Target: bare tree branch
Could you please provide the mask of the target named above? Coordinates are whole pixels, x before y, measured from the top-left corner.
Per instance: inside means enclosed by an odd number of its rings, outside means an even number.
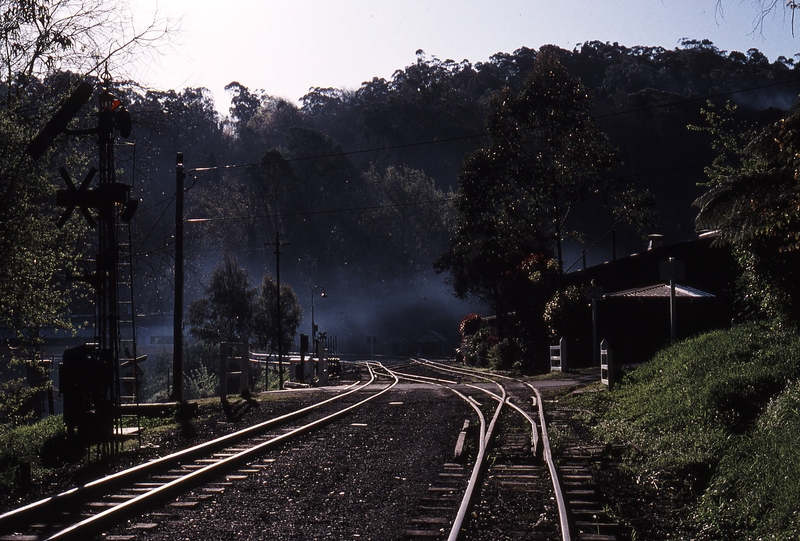
[[[23,84],[33,78],[43,78],[55,71],[72,71],[87,75],[111,69],[124,72],[133,58],[143,54],[152,54],[154,50],[164,45],[177,30],[177,23],[154,12],[151,22],[143,28],[138,27],[125,1],[87,0],[4,0],[0,6],[0,71],[6,85]]]
[[[785,13],[787,9],[791,10],[791,20],[792,34],[794,37],[794,20],[795,12],[800,6],[800,1],[794,0],[750,0],[756,13],[753,22],[753,35],[763,35],[764,23],[767,16],[782,7]],[[717,0],[716,5],[716,15],[724,18],[723,0]]]

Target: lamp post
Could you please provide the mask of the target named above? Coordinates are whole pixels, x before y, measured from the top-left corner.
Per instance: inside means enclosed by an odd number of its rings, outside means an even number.
[[[328,296],[327,295],[323,287],[319,285],[314,285],[311,289],[311,340],[312,348],[316,349],[316,335],[317,327],[315,323],[314,300],[316,290],[319,289],[322,291],[320,297],[324,298]]]
[[[669,280],[670,292],[670,322],[671,344],[676,343],[676,321],[677,317],[676,306],[676,280],[685,279],[685,262],[676,260],[674,257],[669,257],[667,261],[660,262],[660,275],[662,280]]]
[[[596,285],[594,280],[591,280],[590,285],[586,289],[586,296],[591,300],[592,314],[592,341],[593,363],[594,366],[600,366],[599,354],[599,350],[597,346],[597,301],[603,298],[603,288]]]

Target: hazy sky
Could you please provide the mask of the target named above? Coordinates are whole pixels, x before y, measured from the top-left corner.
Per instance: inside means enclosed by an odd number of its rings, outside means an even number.
[[[708,39],[724,51],[758,49],[772,61],[780,55],[790,58],[800,51],[800,38],[792,37],[791,16],[781,6],[765,20],[761,34],[753,30],[758,13],[753,0],[722,0],[724,11],[719,13],[716,0],[346,0],[129,0],[139,25],[149,22],[157,10],[160,17],[179,20],[180,30],[158,56],[131,68],[131,75],[142,83],[160,90],[205,86],[213,92],[218,109],[227,112],[227,96],[223,86],[235,80],[250,88],[296,101],[312,87],[358,88],[362,82],[377,77],[390,78],[393,72],[415,62],[417,49],[443,60],[486,62],[495,52],[511,52],[523,46],[534,48],[551,43],[569,50],[586,41],[617,42],[624,46],[657,45],[670,49],[678,47],[681,38]]]

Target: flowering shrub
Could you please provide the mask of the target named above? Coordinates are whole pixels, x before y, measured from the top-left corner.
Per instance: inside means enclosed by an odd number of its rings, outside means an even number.
[[[463,337],[466,337],[475,334],[480,328],[483,322],[483,318],[478,314],[470,313],[463,318],[460,324],[460,332]]]
[[[462,342],[461,352],[467,365],[479,366],[486,366],[487,362],[487,355],[490,347],[487,339],[489,335],[489,329],[482,328],[477,331],[465,337]]]
[[[551,300],[546,304],[543,319],[548,329],[549,337],[554,338],[570,334],[577,334],[574,328],[577,322],[581,322],[581,316],[587,314],[586,305],[586,298],[582,289],[576,286],[571,286],[563,290],[556,291]]]

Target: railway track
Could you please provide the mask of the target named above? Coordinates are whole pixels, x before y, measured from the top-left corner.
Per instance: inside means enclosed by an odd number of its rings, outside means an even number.
[[[213,492],[226,484],[212,481],[226,476],[230,479],[248,473],[247,463],[263,456],[271,450],[313,430],[320,428],[389,391],[398,383],[396,378],[389,382],[378,381],[370,364],[370,379],[335,396],[285,415],[249,427],[245,429],[102,478],[0,515],[0,541],[53,541],[90,539],[179,495],[204,486],[206,491]]]
[[[156,522],[179,524],[192,509],[214,500],[232,486],[258,482],[264,471],[275,471],[270,452],[304,436],[297,451],[324,437],[313,432],[383,395],[381,402],[398,405],[398,381],[404,381],[405,387],[434,386],[443,389],[436,393],[463,402],[464,422],[451,461],[445,461],[411,511],[399,538],[456,540],[545,539],[568,541],[616,541],[618,529],[603,513],[602,496],[597,493],[592,476],[599,450],[571,447],[568,456],[552,457],[545,418],[557,424],[565,413],[543,402],[538,390],[528,383],[442,363],[417,360],[386,366],[365,362],[370,377],[327,400],[237,432],[45,499],[0,516],[0,541],[28,541],[102,538],[119,541],[146,538],[148,529],[157,528]],[[368,421],[349,425],[367,427],[370,413],[355,415]]]
[[[539,390],[531,385],[511,378],[492,376],[472,370],[425,362],[425,368],[444,375],[437,378],[416,373],[395,371],[397,377],[450,387],[476,407],[478,428],[466,421],[462,434],[465,440],[470,429],[478,443],[471,462],[471,471],[461,462],[448,463],[419,506],[419,514],[403,533],[405,539],[438,539],[474,541],[506,539],[560,539],[564,541],[614,541],[618,540],[619,524],[607,517],[592,474],[602,450],[583,447],[571,447],[558,459],[552,455],[548,434],[545,410]],[[456,514],[452,505],[460,494],[461,498]],[[560,420],[564,412],[554,409],[552,414]]]
[[[605,504],[605,500],[596,479],[597,474],[600,470],[617,467],[616,463],[607,456],[607,451],[605,447],[584,444],[580,442],[566,442],[559,458],[557,469],[562,485],[573,538],[578,541],[616,541],[624,534],[623,529],[619,522],[608,515]],[[569,417],[574,413],[553,403],[547,410],[550,426],[566,425]]]

